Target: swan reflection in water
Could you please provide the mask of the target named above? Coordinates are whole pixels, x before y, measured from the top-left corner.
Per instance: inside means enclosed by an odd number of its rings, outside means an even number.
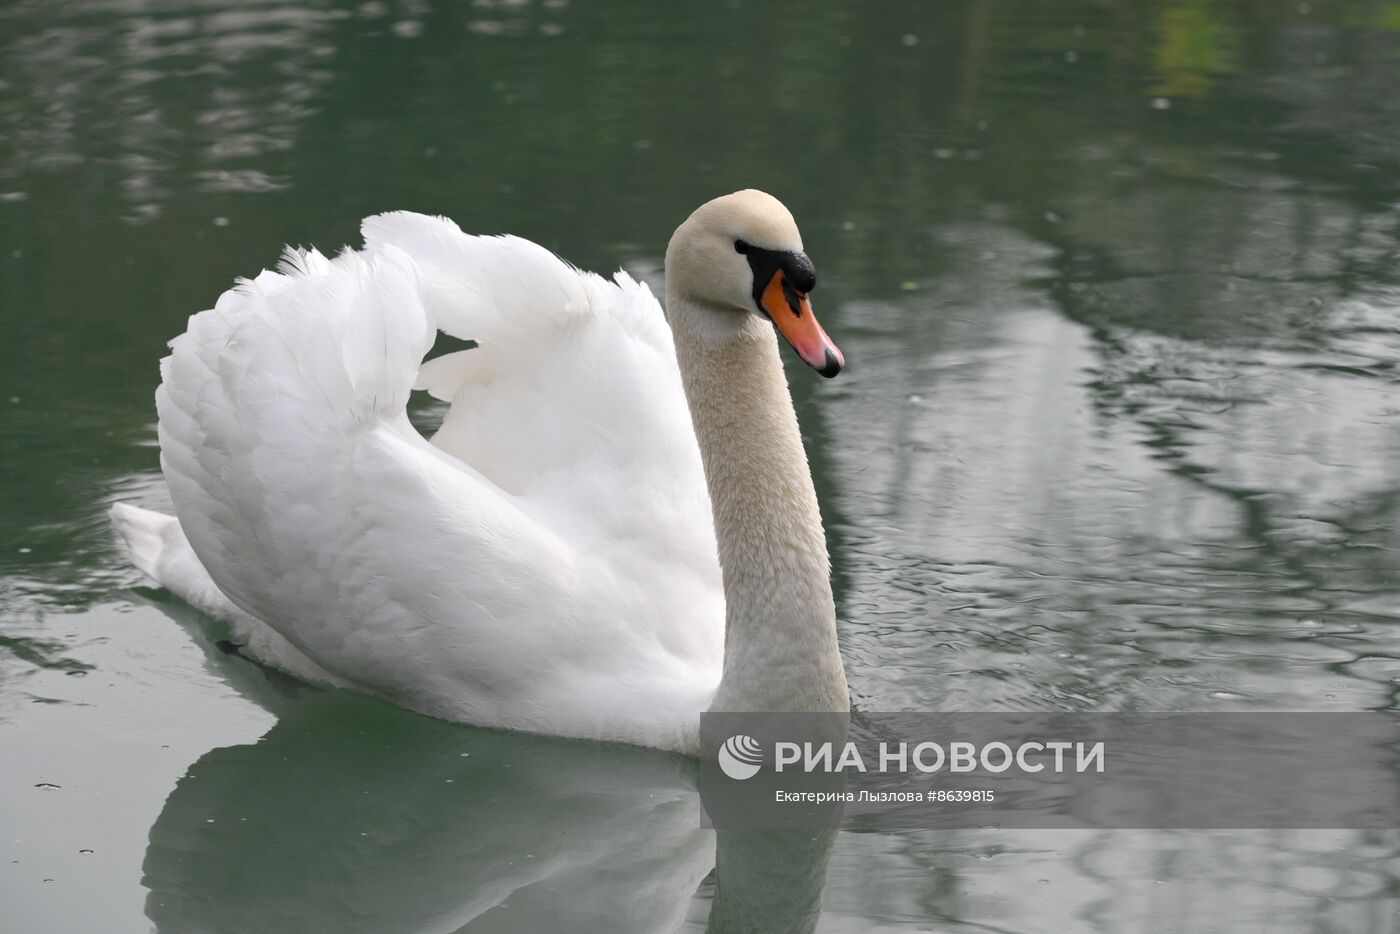
[[[350,694],[298,689],[300,696],[257,744],[213,749],[194,764],[169,796],[151,832],[144,867],[148,915],[160,932],[419,932],[486,931],[655,932],[687,929],[706,908],[694,898],[713,868],[716,880],[708,931],[811,931],[815,922],[833,834],[807,831],[720,832],[702,829],[697,762],[686,757],[629,747],[476,729],[433,720]]]

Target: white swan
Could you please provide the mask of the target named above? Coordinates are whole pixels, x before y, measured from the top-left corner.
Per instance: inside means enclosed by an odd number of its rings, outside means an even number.
[[[157,395],[161,460],[178,519],[118,503],[111,513],[137,567],[192,605],[229,621],[246,655],[310,680],[365,691],[433,716],[481,725],[695,752],[701,711],[848,710],[849,699],[836,638],[827,547],[772,324],[822,375],[835,376],[844,359],[817,322],[806,295],[816,280],[790,212],[768,194],[748,189],[707,202],[676,230],[666,253],[668,322],[647,287],[620,272],[610,282],[567,265],[541,247],[519,238],[467,236],[446,219],[396,212],[364,221],[365,248],[328,259],[313,251],[287,251],[281,269],[238,284],[172,342]],[[431,444],[410,425],[405,406],[413,387],[452,403]],[[439,329],[480,345],[420,365]]]

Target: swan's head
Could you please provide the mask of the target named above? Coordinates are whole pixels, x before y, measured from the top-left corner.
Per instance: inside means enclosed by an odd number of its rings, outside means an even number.
[[[814,266],[804,251],[796,223],[782,202],[763,192],[750,189],[719,197],[701,206],[677,229],[668,246],[666,261],[669,293],[683,299],[697,321],[686,322],[705,339],[719,341],[740,337],[757,316],[770,321],[803,361],[827,378],[835,376],[844,366],[844,357],[817,321],[808,296],[816,282]]]

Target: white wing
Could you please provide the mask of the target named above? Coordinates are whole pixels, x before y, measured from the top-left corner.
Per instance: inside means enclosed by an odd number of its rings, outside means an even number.
[[[329,260],[314,252],[289,254],[282,271],[240,283],[174,341],[157,397],[163,465],[184,533],[212,579],[237,607],[265,622],[329,673],[416,710],[468,722],[661,746],[680,745],[718,680],[723,637],[723,603],[708,497],[667,327],[650,291],[620,272],[612,282],[573,269],[528,240],[466,236],[445,219],[393,213],[365,221],[366,249]],[[453,404],[431,445],[411,427],[404,408],[415,383]],[[439,328],[481,346],[419,366]]]

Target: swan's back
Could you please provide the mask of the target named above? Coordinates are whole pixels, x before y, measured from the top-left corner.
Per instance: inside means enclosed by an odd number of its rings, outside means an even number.
[[[163,465],[187,540],[222,593],[338,678],[423,712],[475,723],[680,748],[718,679],[723,639],[723,602],[708,498],[667,326],[650,290],[620,272],[612,281],[577,271],[528,240],[466,236],[444,219],[394,213],[365,221],[366,248],[329,259],[313,251],[290,252],[279,269],[240,283],[173,342],[157,397]],[[431,444],[410,425],[405,407],[415,385],[452,404]],[[480,346],[420,365],[439,328]]]

